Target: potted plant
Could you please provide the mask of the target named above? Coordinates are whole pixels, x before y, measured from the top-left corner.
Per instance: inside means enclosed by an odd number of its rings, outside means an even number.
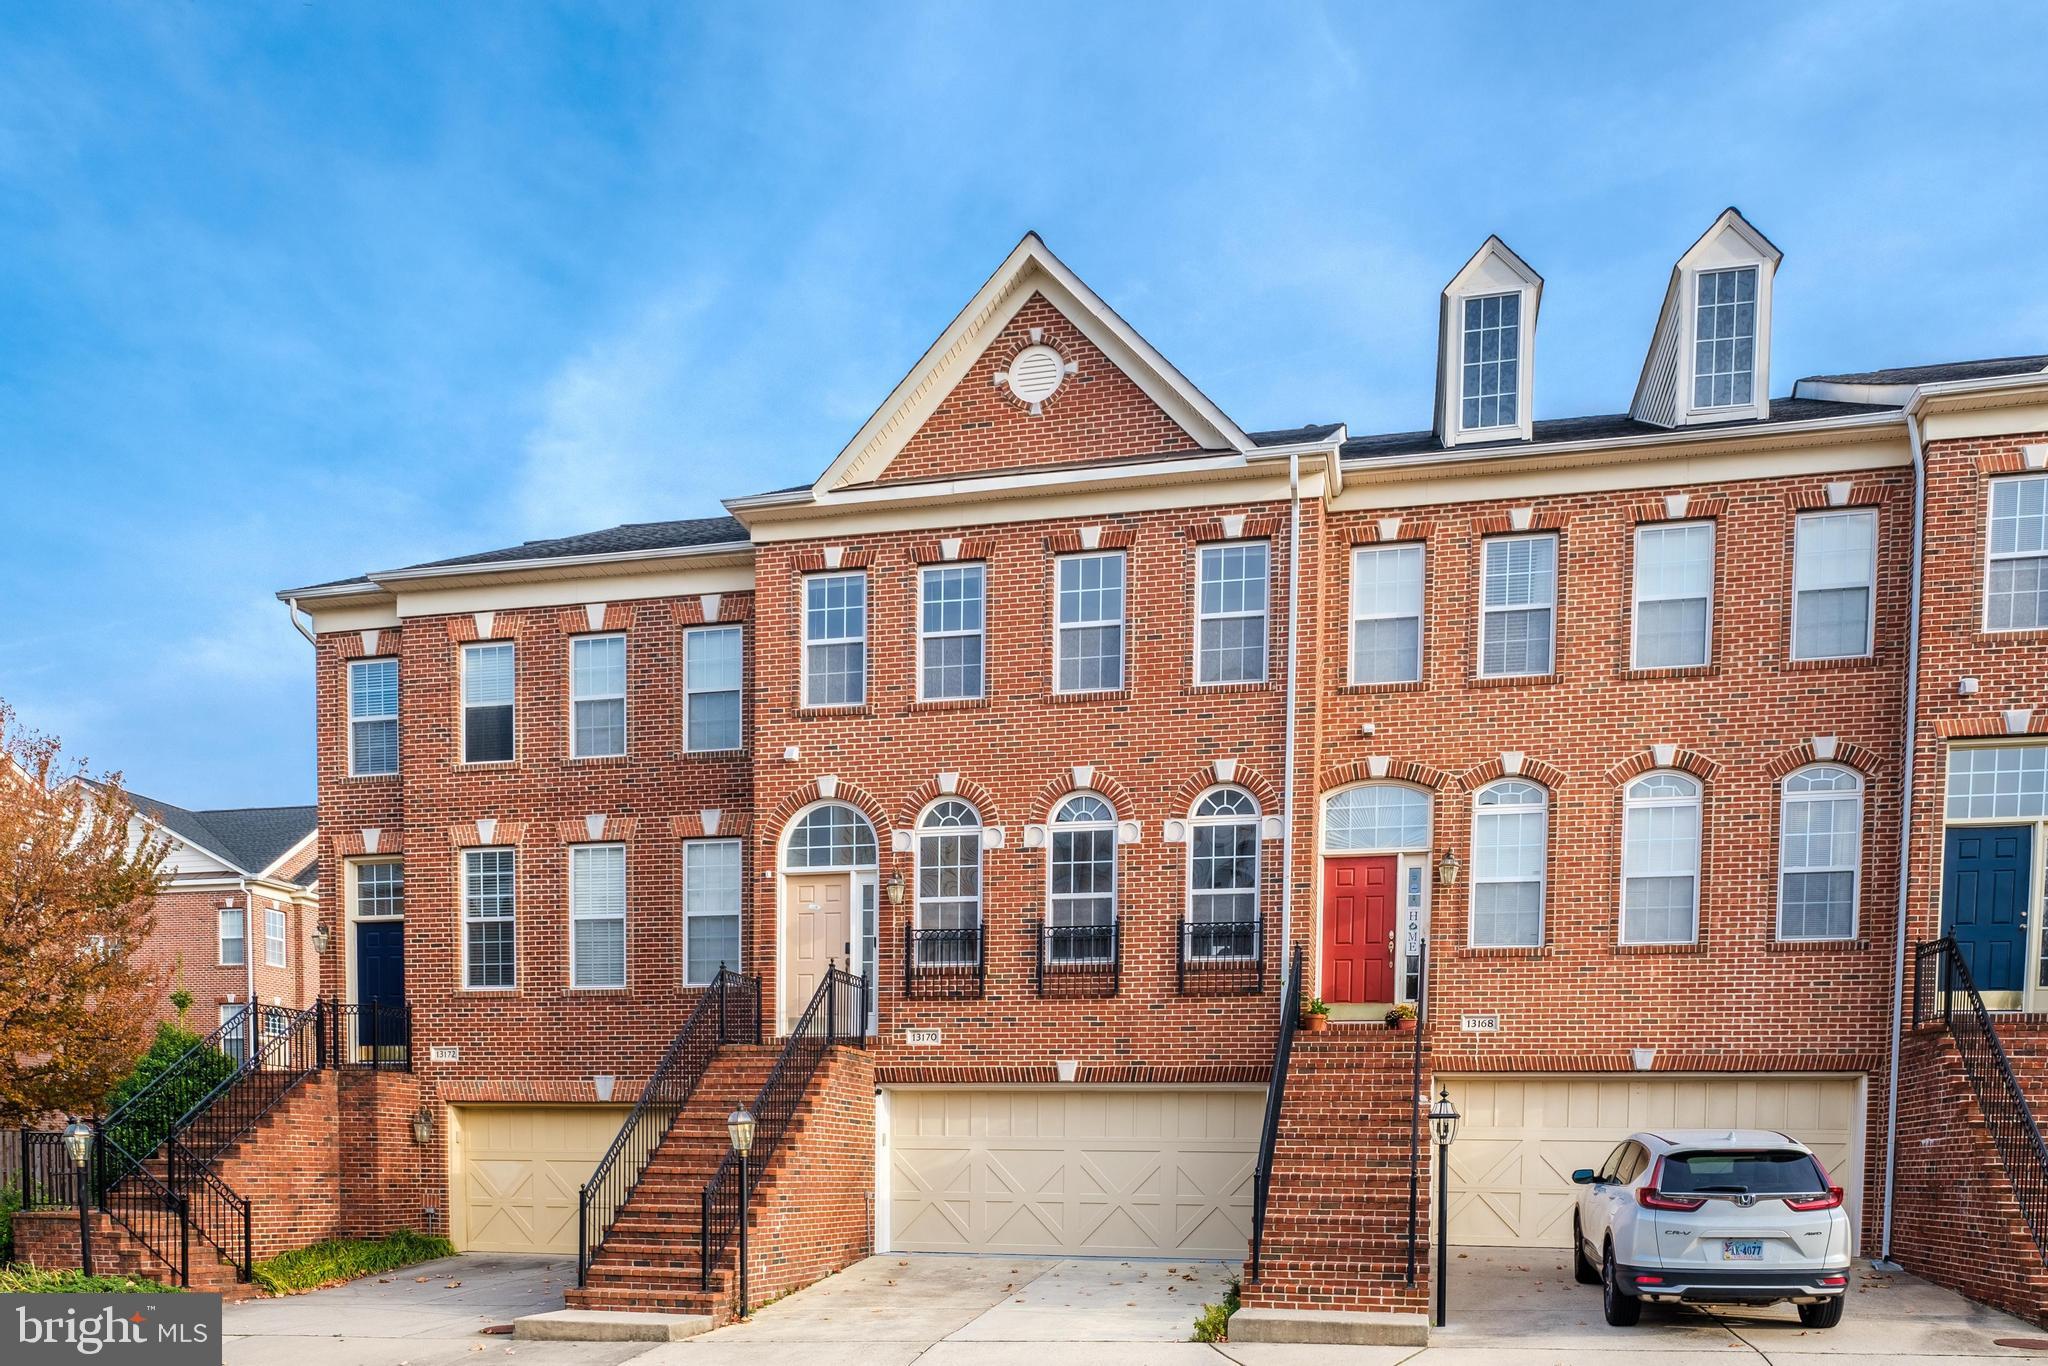
[[[1327,1030],[1329,1023],[1329,1006],[1318,996],[1309,1001],[1303,1012],[1303,1023],[1309,1033],[1319,1033]]]
[[[1403,1003],[1395,1006],[1387,1012],[1384,1018],[1388,1028],[1397,1032],[1412,1032],[1417,1026],[1417,1012],[1412,1005]]]

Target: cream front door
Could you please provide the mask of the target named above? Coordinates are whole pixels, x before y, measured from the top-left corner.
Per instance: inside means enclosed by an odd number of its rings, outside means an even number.
[[[799,1019],[833,960],[845,964],[851,952],[850,874],[790,875],[788,913],[791,926],[782,1009],[785,1030]]]
[[[1863,1106],[1861,1078],[1837,1075],[1499,1075],[1440,1078],[1462,1118],[1450,1156],[1450,1241],[1467,1246],[1569,1247],[1577,1190],[1570,1178],[1576,1168],[1597,1168],[1615,1145],[1634,1132],[1673,1129],[1759,1129],[1781,1131],[1811,1147],[1846,1195],[1854,1228],[1862,1196]]]

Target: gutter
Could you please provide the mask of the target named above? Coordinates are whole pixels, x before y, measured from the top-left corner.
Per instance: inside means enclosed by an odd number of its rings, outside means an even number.
[[[1297,1006],[1287,998],[1285,984],[1286,963],[1291,952],[1294,863],[1296,744],[1298,697],[1297,687],[1301,512],[1300,451],[1289,452],[1290,521],[1286,685],[1283,772],[1283,850],[1281,964],[1280,1015],[1283,1030],[1287,1014]]]
[[[300,619],[302,615],[297,597],[286,597],[285,600],[292,625],[305,640],[317,648],[317,641],[309,625]]]

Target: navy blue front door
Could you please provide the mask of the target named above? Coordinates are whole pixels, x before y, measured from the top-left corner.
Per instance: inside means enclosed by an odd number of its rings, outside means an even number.
[[[1959,953],[1980,991],[2022,991],[2030,890],[2032,826],[1951,828],[1947,833],[1942,900],[1943,927],[1955,936]]]
[[[360,1005],[398,1005],[404,1002],[403,922],[362,921],[357,923],[357,1000]]]

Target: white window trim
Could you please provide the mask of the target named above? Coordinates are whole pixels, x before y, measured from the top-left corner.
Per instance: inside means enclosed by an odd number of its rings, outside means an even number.
[[[1046,827],[1046,894],[1045,923],[1049,928],[1054,925],[1053,910],[1055,895],[1052,889],[1055,841],[1061,833],[1107,831],[1110,838],[1110,920],[1105,928],[1118,930],[1121,914],[1121,844],[1119,829],[1121,817],[1115,805],[1106,795],[1094,790],[1082,790],[1064,794],[1054,806]],[[1106,820],[1094,820],[1061,822],[1058,813],[1071,802],[1082,797],[1093,797],[1109,809],[1110,815]],[[1077,964],[1097,964],[1111,962],[1109,958],[1077,958],[1061,961]],[[1071,893],[1065,895],[1067,900],[1087,899]]]
[[[1263,927],[1263,882],[1265,871],[1263,840],[1263,809],[1256,796],[1239,783],[1213,785],[1199,794],[1189,808],[1184,884],[1185,888],[1184,920],[1191,929],[1196,923],[1194,919],[1196,890],[1194,883],[1196,841],[1194,835],[1195,829],[1250,825],[1253,832],[1255,852],[1255,873],[1251,889],[1251,923],[1254,927],[1251,952],[1244,954],[1219,955],[1205,961],[1256,961],[1262,949]],[[1199,816],[1195,814],[1209,797],[1219,791],[1241,791],[1253,805],[1250,815]]]
[[[400,884],[403,888],[403,858],[383,855],[352,857],[344,861],[346,871],[344,886],[347,919],[352,922],[361,921],[373,924],[386,923],[403,924],[405,917],[403,897],[399,914],[366,916],[361,914],[358,881],[359,870],[366,866],[395,866],[400,868]]]
[[[519,655],[516,642],[500,640],[465,642],[461,647],[458,692],[460,732],[457,738],[461,767],[490,767],[516,763],[519,757],[518,692]],[[512,755],[504,760],[474,760],[469,758],[467,748],[467,714],[473,705],[467,701],[466,682],[472,652],[483,648],[511,648],[512,657],[513,698],[509,704],[512,710]],[[503,705],[495,704],[474,704],[480,707]]]
[[[1991,532],[1993,508],[1997,490],[2001,484],[2033,481],[2048,483],[2048,473],[2021,473],[1996,476],[1987,480],[1985,492],[1984,547],[1980,617],[1980,631],[1987,634],[2009,634],[2047,629],[2042,626],[1995,627],[1990,622],[1991,576],[1994,563],[2003,560],[2039,559],[2048,560],[2048,551],[1995,553],[1991,547]]]
[[[684,752],[698,754],[735,753],[744,751],[746,742],[745,698],[746,662],[744,630],[736,623],[719,623],[690,627],[683,632],[682,676],[683,707],[682,722]],[[734,688],[693,688],[689,682],[689,653],[691,639],[696,636],[729,631],[739,638],[740,681]],[[740,703],[739,742],[733,746],[715,747],[695,747],[690,741],[689,704],[693,696],[729,693],[733,693]]]
[[[1494,949],[1542,948],[1547,942],[1547,917],[1548,863],[1551,829],[1551,795],[1549,789],[1529,778],[1509,777],[1489,782],[1473,793],[1473,804],[1470,846],[1474,871],[1467,890],[1467,915],[1468,947]],[[1537,888],[1537,933],[1534,945],[1514,945],[1483,942],[1476,938],[1477,892],[1482,883],[1478,873],[1479,830],[1481,817],[1486,814],[1525,813],[1533,809],[1543,817],[1543,856],[1534,881]],[[1542,795],[1542,801],[1533,808],[1527,804],[1482,809],[1478,799],[1488,790],[1503,783],[1520,783],[1536,788]],[[1530,879],[1488,879],[1488,886],[1497,883],[1521,885]]]
[[[1121,549],[1066,553],[1055,557],[1052,587],[1052,619],[1053,631],[1052,692],[1062,695],[1080,695],[1116,693],[1128,690],[1130,685],[1129,630],[1129,600],[1131,591],[1128,553]],[[1060,615],[1060,572],[1065,563],[1114,556],[1120,563],[1120,594],[1121,614],[1117,617],[1062,622]],[[1060,685],[1062,651],[1066,632],[1110,625],[1119,627],[1119,684],[1111,688],[1065,688]]]
[[[1775,936],[1780,942],[1823,943],[1855,940],[1860,934],[1862,852],[1867,819],[1867,798],[1868,784],[1863,775],[1841,764],[1825,762],[1802,766],[1780,782],[1778,846],[1777,850],[1778,876]],[[1844,800],[1854,800],[1857,819],[1854,860],[1847,866],[1788,868],[1785,856],[1786,817],[1792,804]],[[1844,871],[1851,874],[1851,920],[1848,933],[1840,936],[1789,936],[1784,933],[1785,887],[1790,873],[1835,873]],[[1823,768],[1848,773],[1857,783],[1852,793],[1791,794],[1785,790],[1785,782],[1800,773]]]
[[[1704,873],[1705,845],[1704,805],[1705,785],[1700,780],[1679,770],[1653,769],[1629,778],[1623,787],[1623,821],[1621,835],[1620,880],[1617,925],[1617,943],[1633,946],[1686,945],[1699,943],[1701,898]],[[1628,817],[1631,810],[1689,805],[1699,813],[1695,825],[1695,867],[1691,877],[1691,937],[1683,939],[1632,939],[1627,936],[1627,887],[1631,876],[1628,863]],[[1693,785],[1693,794],[1688,798],[1667,797],[1631,798],[1628,791],[1638,782],[1665,772],[1678,774]]]
[[[1879,550],[1878,540],[1881,529],[1875,508],[1843,508],[1804,512],[1795,517],[1792,559],[1792,604],[1790,638],[1787,642],[1787,658],[1801,662],[1873,658],[1877,603],[1877,561]],[[1801,596],[1798,563],[1799,530],[1803,526],[1826,518],[1851,516],[1867,519],[1871,525],[1871,551],[1867,576],[1864,583],[1869,595],[1865,618],[1864,647],[1860,652],[1842,655],[1803,655],[1798,653],[1799,604]],[[1829,585],[1833,588],[1851,587],[1855,585]]]
[[[1420,541],[1373,543],[1354,548],[1351,566],[1352,577],[1346,675],[1347,685],[1384,687],[1419,682],[1426,676],[1426,644],[1424,626],[1428,585],[1429,558],[1426,544]],[[1358,602],[1363,577],[1360,567],[1374,555],[1412,550],[1420,557],[1416,609],[1412,615],[1417,623],[1417,665],[1414,677],[1409,679],[1362,681],[1357,676],[1358,636],[1360,624],[1369,621],[1406,620],[1410,613],[1363,613]]]
[[[1557,675],[1559,627],[1558,589],[1562,572],[1562,539],[1553,531],[1488,535],[1480,541],[1480,579],[1478,597],[1480,620],[1477,634],[1475,664],[1476,676],[1486,678],[1552,677]],[[1485,601],[1488,556],[1492,546],[1511,542],[1549,540],[1553,546],[1550,599],[1546,602],[1533,602],[1489,607]],[[1488,672],[1485,667],[1487,615],[1535,610],[1546,607],[1550,614],[1549,639],[1550,669],[1542,671],[1514,671]]]
[[[872,603],[865,570],[830,570],[807,573],[800,578],[801,601],[800,658],[800,705],[805,710],[848,710],[866,706],[871,669],[867,639]],[[858,636],[814,638],[810,636],[809,594],[812,584],[840,578],[859,580],[863,586],[861,613],[862,633]],[[847,701],[826,703],[812,700],[810,659],[813,646],[859,644],[861,648],[861,691],[858,697]]]
[[[1689,271],[1685,277],[1685,328],[1682,335],[1683,355],[1685,363],[1683,405],[1688,414],[1707,415],[1738,414],[1757,407],[1765,398],[1763,391],[1768,388],[1767,376],[1759,368],[1765,356],[1762,340],[1766,321],[1765,292],[1768,286],[1761,263],[1740,261],[1706,266]],[[1704,276],[1746,271],[1755,277],[1752,307],[1751,397],[1747,401],[1702,405],[1693,402],[1697,380],[1696,351],[1698,341],[1699,283]]]
[[[1193,609],[1194,628],[1191,634],[1191,676],[1198,687],[1236,687],[1261,685],[1271,678],[1272,666],[1270,602],[1273,588],[1273,558],[1271,541],[1266,538],[1244,538],[1219,542],[1204,542],[1196,546]],[[1255,545],[1265,547],[1265,591],[1257,611],[1229,611],[1207,612],[1202,609],[1203,567],[1211,552]],[[1208,621],[1246,620],[1258,618],[1260,629],[1262,670],[1259,676],[1239,679],[1205,679],[1202,674],[1202,625]],[[1126,607],[1129,588],[1126,583]]]
[[[683,881],[682,887],[684,916],[683,953],[683,981],[685,990],[705,990],[710,982],[692,983],[689,956],[689,922],[694,918],[717,919],[732,918],[736,920],[735,955],[737,961],[729,965],[736,973],[744,970],[746,871],[741,841],[737,839],[699,838],[684,840]],[[692,846],[703,847],[726,846],[731,848],[738,863],[738,879],[732,911],[698,912],[689,910],[689,862],[686,851]]]
[[[387,720],[397,723],[399,717],[397,700],[389,716],[365,717],[358,718],[354,713],[354,700],[356,689],[356,671],[359,666],[388,663],[397,671],[398,660],[390,655],[364,659],[350,660],[347,672],[347,695],[345,702],[347,713],[347,752],[348,773],[350,777],[374,777],[393,776],[399,773],[397,747],[394,743],[394,767],[389,770],[364,771],[357,766],[355,736],[357,723]],[[402,740],[402,735],[396,735],[396,740]]]
[[[630,982],[630,948],[629,881],[624,842],[609,841],[597,843],[580,843],[569,845],[566,855],[565,872],[567,883],[568,923],[567,987],[570,991],[580,993],[608,993],[628,990]],[[578,851],[612,849],[620,851],[621,885],[621,906],[618,914],[598,914],[578,907],[577,882],[574,869]],[[615,982],[581,983],[576,981],[575,961],[579,923],[610,923],[614,921],[621,925],[621,959],[619,980]]]
[[[1529,340],[1527,326],[1528,289],[1512,288],[1458,295],[1453,302],[1455,307],[1452,349],[1456,379],[1453,407],[1453,418],[1460,435],[1488,435],[1521,430],[1527,398],[1523,386],[1526,360],[1525,351]],[[1517,320],[1514,329],[1517,339],[1517,353],[1512,367],[1516,378],[1516,417],[1511,421],[1469,426],[1463,422],[1463,401],[1468,397],[1478,398],[1482,395],[1467,395],[1464,390],[1464,344],[1467,331],[1464,319],[1465,306],[1470,303],[1512,297],[1517,299]]]
[[[988,697],[989,669],[990,661],[987,640],[989,609],[988,575],[986,563],[981,561],[958,561],[925,566],[919,572],[916,608],[917,622],[917,648],[915,698],[919,701],[978,701]],[[979,571],[981,587],[981,627],[976,629],[944,630],[927,630],[925,624],[926,593],[928,581],[936,572],[970,569]],[[952,694],[934,698],[925,691],[927,642],[934,640],[970,638],[978,638],[982,641],[980,689],[971,694]]]
[[[985,836],[987,828],[978,807],[964,798],[953,795],[930,802],[919,814],[913,832],[912,847],[911,914],[913,928],[921,930],[939,927],[924,924],[925,899],[921,894],[921,874],[924,863],[923,842],[926,838],[972,834],[975,842],[976,894],[973,899],[975,914],[973,929],[979,932],[985,929],[987,913],[986,851]],[[974,813],[975,824],[971,826],[934,826],[926,824],[937,807],[947,802],[956,802]],[[957,904],[966,898],[953,897],[937,899]]]
[[[249,926],[247,908],[221,907],[217,913],[217,966],[245,967],[249,964]],[[227,919],[230,914],[240,917],[240,934],[231,938],[225,934]],[[226,945],[230,942],[240,943],[240,956],[232,961],[226,958]]]
[[[284,968],[288,966],[289,920],[288,914],[279,907],[267,907],[264,912],[265,946],[265,967]],[[273,918],[275,916],[278,932],[274,938],[270,933]],[[276,947],[276,957],[272,959],[271,950],[273,943]]]
[[[463,991],[479,993],[505,993],[519,990],[518,948],[520,939],[518,886],[519,860],[516,848],[509,846],[474,846],[458,850],[458,912],[461,923],[461,956],[459,974]],[[469,980],[470,958],[468,951],[472,925],[486,922],[484,918],[472,918],[469,913],[468,885],[470,876],[469,854],[502,851],[512,851],[513,914],[506,918],[513,928],[512,981],[501,985],[472,985]],[[490,924],[500,918],[492,917]]]
[[[568,722],[571,759],[623,758],[630,750],[630,705],[628,698],[630,675],[630,649],[625,632],[608,632],[596,634],[583,634],[569,637],[569,713]],[[575,672],[575,651],[580,642],[616,639],[620,642],[627,678],[618,693],[583,695],[576,693]],[[618,700],[621,704],[621,749],[615,754],[585,754],[578,747],[578,729],[576,721],[576,707],[579,702]]]
[[[1637,527],[1632,540],[1630,636],[1630,668],[1636,670],[1678,668],[1704,668],[1713,664],[1716,586],[1718,575],[1718,527],[1713,519],[1696,519],[1687,521],[1645,523]],[[1705,598],[1706,608],[1702,659],[1697,664],[1685,665],[1644,664],[1640,657],[1639,630],[1643,603],[1648,602],[1691,601],[1691,595],[1645,598],[1641,589],[1642,547],[1645,534],[1703,526],[1708,534],[1708,574]],[[1553,656],[1555,649],[1555,633],[1553,629]]]

